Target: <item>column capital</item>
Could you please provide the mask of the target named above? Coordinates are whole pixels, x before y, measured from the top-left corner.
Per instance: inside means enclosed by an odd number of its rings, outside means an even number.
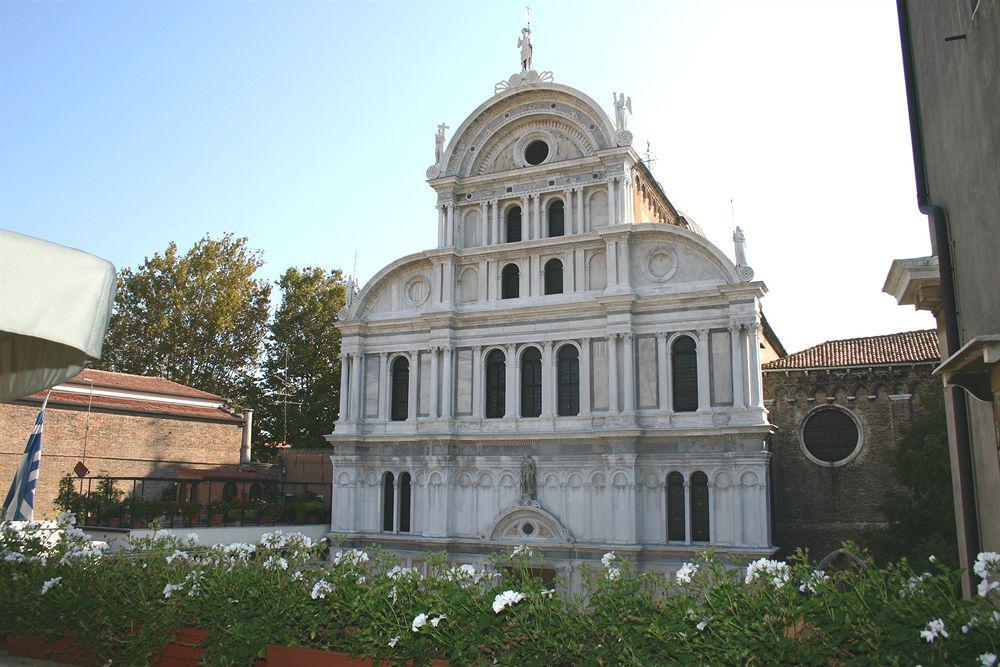
[[[740,323],[730,322],[727,327],[730,332],[735,334],[740,332],[742,326]]]
[[[551,340],[547,340],[542,343],[543,347],[546,351],[550,351],[552,349],[554,342]]]

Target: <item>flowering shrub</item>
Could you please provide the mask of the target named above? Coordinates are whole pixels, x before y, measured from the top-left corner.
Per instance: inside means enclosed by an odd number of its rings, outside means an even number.
[[[558,595],[533,575],[542,559],[525,547],[496,557],[489,568],[448,564],[440,553],[426,557],[427,576],[378,550],[345,549],[325,558],[325,546],[295,534],[271,533],[258,543],[201,548],[194,539],[162,536],[133,540],[128,548],[112,553],[90,543],[65,517],[56,522],[0,526],[0,609],[18,612],[0,614],[0,634],[41,634],[51,640],[71,631],[88,650],[116,664],[146,664],[181,626],[207,629],[206,661],[221,664],[250,664],[270,644],[337,650],[381,660],[422,664],[437,656],[458,664],[660,664],[672,661],[708,663],[850,663],[995,665],[1000,641],[1000,591],[987,584],[972,601],[957,597],[959,571],[933,561],[922,574],[905,562],[881,568],[872,565],[822,573],[802,557],[786,562],[760,559],[738,573],[708,554],[670,576],[636,572],[632,561],[608,552],[597,569],[582,568],[582,592]],[[985,582],[997,580],[1000,556],[982,553],[974,571]]]

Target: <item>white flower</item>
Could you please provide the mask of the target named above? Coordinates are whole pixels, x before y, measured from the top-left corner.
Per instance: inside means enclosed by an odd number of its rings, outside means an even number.
[[[968,623],[962,626],[961,630],[963,634],[967,634],[978,625],[978,618],[974,616],[970,618]]]
[[[285,558],[271,555],[265,560],[263,564],[264,569],[273,570],[278,569],[283,570],[287,570],[288,566],[288,562]]]
[[[179,590],[183,589],[183,584],[170,584],[168,583],[165,587],[163,591],[164,598],[170,598],[173,592]]]
[[[930,556],[929,554],[928,560],[933,563],[935,563],[937,562],[937,558],[932,554]]]
[[[416,568],[406,568],[398,566],[395,566],[387,572],[387,576],[393,580],[397,580],[409,576],[418,574]]]
[[[352,549],[345,552],[340,550],[336,553],[333,561],[334,565],[344,564],[351,565],[357,565],[369,561],[369,556],[365,551],[358,549]]]
[[[707,626],[708,620],[704,620],[699,622],[696,626],[699,631],[703,631]]]
[[[325,580],[321,579],[316,581],[311,592],[311,598],[314,600],[326,597],[326,593],[333,591],[333,585]]]
[[[601,559],[602,565],[607,569],[616,558],[614,551],[609,552],[604,554]]]
[[[390,589],[388,596],[390,600],[394,602],[397,601],[398,595],[397,588],[398,587],[394,586]]]
[[[978,656],[979,664],[982,667],[994,667],[997,663],[997,657],[995,654],[987,652],[982,654]]]
[[[911,576],[908,581],[907,588],[900,590],[899,593],[900,597],[906,597],[922,590],[922,582],[931,577],[930,573],[926,572],[917,577]]]
[[[388,642],[388,646],[394,648],[400,640],[400,636],[395,636]]]
[[[817,593],[816,587],[823,582],[829,580],[829,578],[823,570],[814,570],[805,581],[803,581],[799,587],[800,592],[804,592],[808,591],[813,594]]]
[[[191,544],[194,545],[198,544],[199,540],[199,534],[192,532],[186,535],[186,541]]]
[[[430,619],[430,622],[433,627],[437,627],[439,623],[443,620],[447,618],[447,616],[443,614],[441,615]]]
[[[512,590],[508,590],[501,593],[496,596],[492,606],[494,612],[498,614],[507,607],[517,603],[525,598],[524,594]]]
[[[949,634],[945,629],[945,625],[942,619],[935,619],[928,622],[925,630],[920,631],[920,637],[924,639],[927,643],[931,643],[938,637],[948,638]]]
[[[42,595],[46,594],[52,587],[56,585],[61,581],[61,577],[55,577],[44,582],[41,592]]]
[[[420,628],[427,624],[428,620],[428,615],[423,613],[416,615],[411,624],[411,630],[414,632],[418,632]]]
[[[359,585],[363,584],[367,581],[367,577],[362,575],[363,576],[358,576],[356,580]]]
[[[459,574],[470,577],[476,577],[476,571],[474,566],[470,564],[461,564],[457,569]]]
[[[175,550],[172,554],[166,557],[166,562],[171,564],[174,560],[179,559],[187,560],[190,558],[186,552],[179,550]]]
[[[544,597],[549,598],[551,599],[555,594],[556,593],[556,589],[552,588],[554,589],[550,589],[542,590],[540,594]]]
[[[763,558],[748,564],[744,583],[748,585],[759,579],[770,577],[770,581],[774,588],[781,588],[789,581],[790,575],[788,565],[784,562]]]
[[[987,579],[983,579],[978,586],[978,593],[980,597],[985,597],[993,590],[1000,588],[1000,582],[992,582]]]
[[[977,555],[973,568],[974,573],[981,578],[986,578],[991,570],[996,571],[1000,570],[1000,554],[993,552],[982,552]]]
[[[677,572],[675,576],[676,583],[685,584],[690,584],[694,575],[698,572],[699,566],[688,562],[685,562]]]
[[[527,557],[531,557],[533,553],[529,546],[523,545],[517,545],[514,549],[511,555],[513,557],[523,556]]]
[[[303,575],[302,571],[295,571],[292,576],[292,580],[296,581],[301,580],[303,579]]]
[[[616,567],[612,567],[607,570],[606,576],[609,581],[615,581],[619,579],[621,574],[621,570]]]

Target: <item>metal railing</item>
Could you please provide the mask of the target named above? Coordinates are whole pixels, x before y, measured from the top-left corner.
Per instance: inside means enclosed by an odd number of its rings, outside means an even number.
[[[77,514],[77,525],[114,528],[145,528],[155,525],[166,528],[314,524],[329,523],[331,510],[328,500],[329,483],[258,480],[218,476],[195,479],[171,477],[125,477],[95,476],[76,480],[72,494],[64,494],[62,505]]]

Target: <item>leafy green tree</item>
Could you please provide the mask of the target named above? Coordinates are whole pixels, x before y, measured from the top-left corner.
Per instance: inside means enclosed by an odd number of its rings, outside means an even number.
[[[262,432],[263,446],[284,441],[296,447],[323,447],[328,445],[323,436],[332,432],[339,411],[341,335],[335,326],[337,313],[345,304],[345,282],[341,271],[313,267],[299,268],[293,267],[286,270],[277,283],[281,291],[282,301],[275,313],[267,343],[267,350],[261,382],[260,412],[257,421]]]
[[[259,252],[248,248],[246,239],[227,234],[218,240],[206,235],[183,255],[172,241],[163,254],[157,253],[134,270],[127,267],[119,272],[115,309],[104,346],[104,357],[99,367],[113,371],[160,376],[229,398],[237,403],[245,403],[259,364],[267,329],[271,285],[254,276],[263,263]]]
[[[931,554],[944,563],[957,566],[958,558],[947,430],[943,392],[936,384],[919,391],[913,417],[901,433],[888,458],[895,484],[887,490],[882,509],[890,524],[888,528],[870,534],[871,549],[880,560],[895,560],[905,556],[912,562],[925,562]]]

